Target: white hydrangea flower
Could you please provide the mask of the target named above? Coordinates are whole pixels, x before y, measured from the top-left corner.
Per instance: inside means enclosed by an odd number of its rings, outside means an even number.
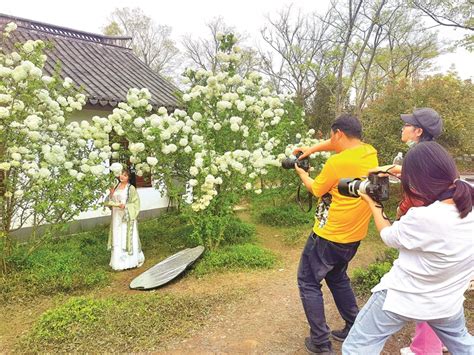
[[[154,157],[147,157],[146,159],[147,163],[151,166],[153,166],[157,165],[158,161],[158,159]]]
[[[220,101],[218,101],[216,105],[218,110],[223,111],[227,109],[233,108],[232,107],[232,103],[228,101],[222,100]]]
[[[17,27],[16,23],[12,22],[10,22],[5,26],[4,31],[8,33],[9,33],[17,29]]]
[[[8,94],[0,94],[0,104],[9,104],[12,100],[12,96]],[[5,107],[0,107],[3,108]]]
[[[10,116],[10,110],[6,107],[0,107],[0,118],[5,118]]]
[[[40,177],[44,178],[48,178],[51,174],[50,170],[46,168],[41,168],[40,167],[39,172]]]
[[[182,97],[183,101],[187,102],[191,101],[192,98],[191,95],[188,94],[184,94]]]
[[[110,169],[114,174],[118,176],[123,170],[123,168],[122,164],[116,162],[112,164],[111,163]]]
[[[145,119],[141,117],[137,117],[133,122],[134,126],[138,128],[140,128],[146,123]]]
[[[164,107],[160,107],[158,110],[158,114],[161,115],[166,115],[167,113],[167,109]]]
[[[11,154],[12,159],[18,161],[20,161],[22,158],[21,154],[17,153],[12,153],[14,154]]]
[[[164,141],[169,139],[171,138],[171,134],[170,131],[166,130],[163,130],[160,134],[161,141],[162,140]]]
[[[30,130],[38,130],[42,122],[42,120],[39,116],[35,115],[30,115],[25,118],[24,123]]]
[[[23,50],[27,53],[31,53],[34,49],[34,42],[31,40],[29,40],[23,44]]]
[[[134,154],[136,154],[145,150],[145,145],[143,143],[139,142],[137,143],[130,143],[129,146],[129,150]]]
[[[7,162],[3,162],[1,163],[0,164],[0,170],[6,171],[10,170],[11,164]]]
[[[91,167],[90,168],[90,172],[94,175],[98,176],[98,175],[102,174],[105,168],[103,165],[95,165]]]

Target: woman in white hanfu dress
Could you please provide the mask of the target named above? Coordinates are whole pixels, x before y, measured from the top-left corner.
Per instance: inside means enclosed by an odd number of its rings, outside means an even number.
[[[108,249],[111,250],[111,256],[110,265],[113,270],[122,270],[139,267],[144,263],[145,258],[141,248],[138,232],[137,223],[137,219],[140,208],[140,204],[139,197],[131,177],[135,177],[129,171],[123,170],[119,177],[119,182],[116,187],[110,189],[110,193],[105,203],[112,211],[112,221],[110,226],[108,242]]]

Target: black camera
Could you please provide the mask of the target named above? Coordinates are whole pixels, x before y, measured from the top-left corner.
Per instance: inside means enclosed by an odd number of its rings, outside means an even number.
[[[281,163],[283,168],[286,169],[294,169],[296,163],[298,167],[299,167],[306,171],[309,171],[310,167],[309,158],[307,157],[303,159],[299,160],[298,161],[298,157],[302,155],[304,153],[300,151],[295,155],[295,159],[291,157],[283,159]]]
[[[357,178],[344,178],[339,180],[338,186],[338,190],[340,194],[345,196],[352,197],[359,197],[359,191],[368,195],[375,201],[379,202],[381,201],[385,201],[389,199],[389,180],[388,176],[380,177],[379,178],[378,173],[369,173],[368,178],[364,180]]]

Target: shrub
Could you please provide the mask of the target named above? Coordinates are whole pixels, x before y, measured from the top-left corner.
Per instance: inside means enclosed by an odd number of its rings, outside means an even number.
[[[244,222],[236,218],[232,218],[229,222],[224,232],[224,238],[221,245],[232,245],[251,243],[254,239],[256,232],[255,226]]]
[[[192,226],[189,221],[185,216],[172,212],[162,214],[156,218],[138,223],[139,234],[143,250],[146,252],[157,248],[166,251],[174,251],[186,247],[192,247],[197,245],[195,242],[191,241],[189,237],[192,232]]]
[[[393,262],[398,256],[398,249],[389,248],[384,251],[383,256],[379,258],[373,263],[369,265],[365,268],[354,268],[352,276],[352,283],[357,293],[361,295],[369,295],[372,288],[378,284],[383,276],[391,269]]]
[[[277,207],[268,207],[263,209],[258,218],[259,222],[269,225],[276,226],[298,226],[302,225],[307,224],[314,221],[313,214],[304,212],[297,206],[293,204],[288,204],[288,205]]]
[[[257,269],[267,269],[273,267],[276,261],[276,256],[270,251],[256,245],[249,244],[228,246],[216,251],[210,251],[206,253],[201,261],[200,260],[193,272],[199,276],[213,272],[224,270]]]
[[[370,294],[370,290],[379,283],[381,278],[391,269],[392,265],[390,262],[377,262],[369,265],[366,269],[358,268],[354,269],[352,277],[352,282],[357,293],[362,295],[366,295]]]

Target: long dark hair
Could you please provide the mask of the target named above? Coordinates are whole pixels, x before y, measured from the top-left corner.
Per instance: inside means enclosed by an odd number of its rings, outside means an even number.
[[[134,169],[132,168],[127,168],[122,171],[122,173],[126,172],[129,178],[129,179],[128,183],[136,188],[136,174]],[[118,182],[117,185],[117,187],[120,182],[120,177],[117,177]]]
[[[441,198],[448,190],[452,190],[452,197],[460,214],[461,219],[467,216],[472,210],[472,203],[474,199],[474,189],[469,183],[459,180],[459,174],[453,158],[449,154],[442,146],[433,141],[429,141],[418,144],[409,150],[403,162],[401,179],[404,192],[411,198],[422,200],[426,206]]]

